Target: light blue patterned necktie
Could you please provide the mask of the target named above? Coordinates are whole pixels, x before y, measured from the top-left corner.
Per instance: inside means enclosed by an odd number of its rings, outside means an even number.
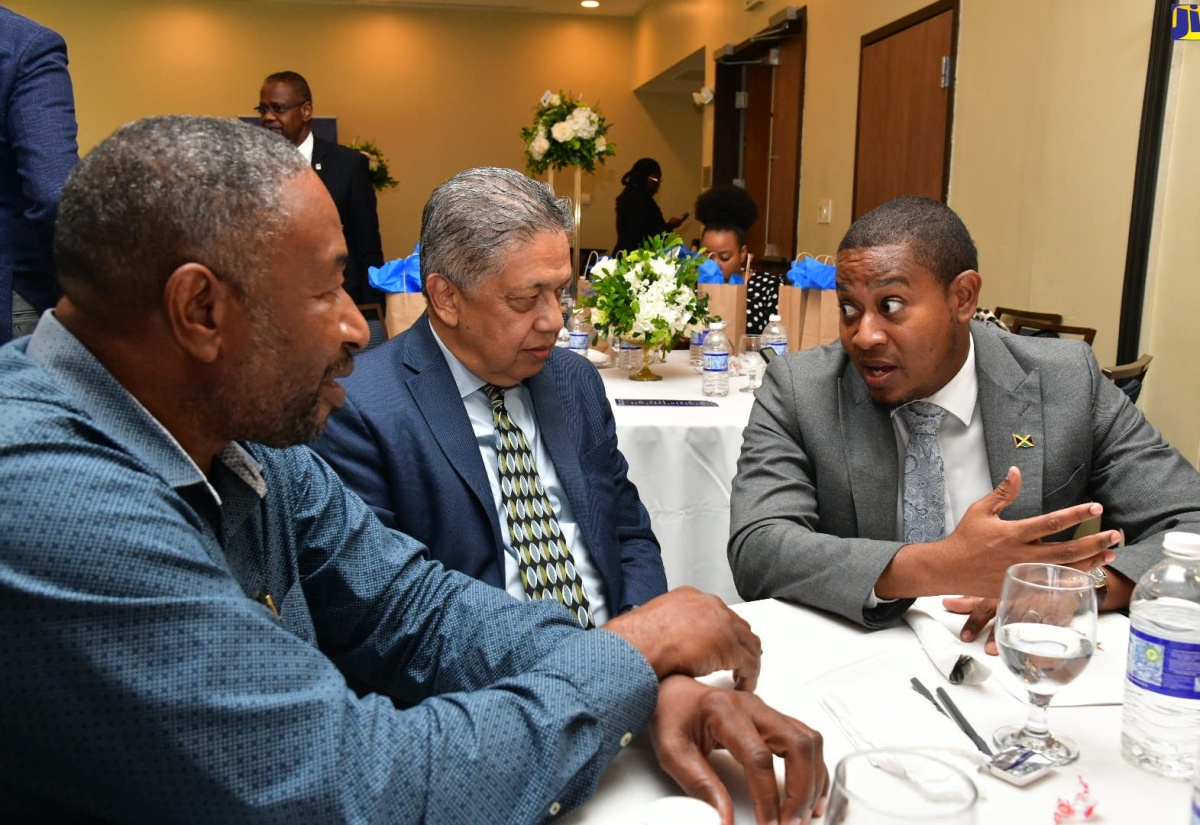
[[[938,439],[938,433],[948,413],[946,409],[926,401],[916,401],[898,409],[898,413],[903,419],[910,434],[904,461],[904,491],[903,495],[904,543],[923,543],[936,541],[945,536],[945,506],[946,492],[943,460]]]

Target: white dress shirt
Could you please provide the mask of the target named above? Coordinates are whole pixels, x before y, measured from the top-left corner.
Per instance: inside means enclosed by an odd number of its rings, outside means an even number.
[[[956,527],[969,507],[993,489],[987,455],[982,414],[978,402],[978,378],[976,373],[973,338],[970,338],[967,359],[956,375],[942,388],[924,400],[946,409],[948,413],[938,434],[938,441],[943,460],[946,493],[945,531],[948,536]],[[907,428],[897,409],[890,414],[899,458],[896,510],[897,540],[903,541],[904,520],[903,516],[904,464],[909,436]],[[878,599],[872,590],[865,607],[872,608],[888,600]]]
[[[303,142],[296,147],[299,151],[311,167],[312,164],[312,156],[314,145],[314,137],[311,130]]]
[[[590,602],[592,615],[596,626],[604,625],[609,616],[604,583],[591,559],[554,465],[541,437],[529,391],[522,383],[505,390],[504,405],[512,420],[524,433],[535,458],[537,469]],[[478,444],[493,496],[493,507],[499,518],[505,549],[505,590],[518,599],[526,598],[515,553],[510,542],[506,513],[501,505],[501,491],[495,440],[495,428],[491,403],[482,389],[486,382],[471,373],[433,331],[433,337],[446,360],[461,396]]]

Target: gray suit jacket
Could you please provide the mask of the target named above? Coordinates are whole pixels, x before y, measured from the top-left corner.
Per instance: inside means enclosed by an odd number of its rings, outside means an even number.
[[[877,579],[902,545],[897,517],[899,458],[888,408],[876,406],[839,342],[777,359],[768,370],[748,423],[732,492],[729,558],[738,592],[746,599],[779,597],[838,613],[867,626],[881,626],[897,619],[912,602],[904,599],[866,612],[862,609]],[[1103,377],[1089,346],[1080,342],[1018,336],[972,321],[980,402],[991,480],[998,485],[1010,465],[1022,470],[1021,495],[1001,516],[1007,520],[1023,519],[1082,502],[1099,501],[1104,507],[1104,526],[1125,529],[1127,544],[1111,567],[1135,580],[1160,558],[1162,533],[1176,528],[1200,533],[1200,475],[1146,420],[1115,385]],[[1032,435],[1034,449],[1015,449],[1013,434]]]

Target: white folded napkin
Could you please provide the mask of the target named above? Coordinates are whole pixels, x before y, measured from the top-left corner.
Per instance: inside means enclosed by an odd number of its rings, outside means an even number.
[[[991,676],[991,669],[963,643],[943,624],[924,609],[913,606],[903,616],[918,638],[922,647],[940,674],[952,684],[980,684]]]

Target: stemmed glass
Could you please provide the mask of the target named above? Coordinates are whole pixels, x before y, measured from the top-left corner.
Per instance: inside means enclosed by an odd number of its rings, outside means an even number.
[[[744,334],[741,338],[739,344],[739,360],[741,372],[748,377],[748,384],[739,391],[752,393],[760,386],[763,373],[766,367],[766,362],[761,353],[763,346],[761,334]]]
[[[1041,563],[1025,563],[1011,566],[1006,573],[995,621],[995,637],[1002,658],[1009,670],[1023,680],[1030,697],[1030,711],[1025,726],[1005,726],[994,732],[993,739],[999,747],[1022,746],[1043,755],[1057,764],[1068,764],[1079,757],[1079,748],[1074,742],[1048,730],[1047,709],[1053,695],[1082,672],[1094,651],[1097,631],[1097,608],[1093,582],[1086,573],[1067,567]]]

